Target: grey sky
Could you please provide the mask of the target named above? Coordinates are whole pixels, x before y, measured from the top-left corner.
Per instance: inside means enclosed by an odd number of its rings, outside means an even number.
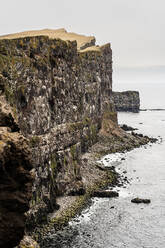
[[[165,0],[80,0],[27,0],[1,0],[0,31],[0,35],[10,33],[18,32],[26,30],[49,28],[59,28],[63,27],[67,29],[67,31],[71,31],[88,35],[93,35],[96,37],[98,44],[101,44],[111,42],[113,51],[113,55],[114,65],[127,67],[136,66],[144,66],[165,65],[165,34],[164,30],[165,26]]]

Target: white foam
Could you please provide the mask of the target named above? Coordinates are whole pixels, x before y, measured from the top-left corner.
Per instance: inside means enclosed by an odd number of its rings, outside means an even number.
[[[108,200],[107,198],[103,199],[105,198],[95,198],[94,197],[93,202],[90,208],[88,208],[82,211],[81,215],[76,217],[68,223],[70,224],[68,225],[74,226],[80,223],[83,224],[81,223],[86,223],[90,221],[91,219],[92,214],[94,214],[96,209],[100,206],[99,205],[103,203],[103,202]]]
[[[109,154],[103,157],[101,160],[97,161],[99,163],[103,164],[105,167],[113,165],[117,163],[119,163],[123,160],[122,159],[126,157],[126,154],[124,153],[112,153],[114,154]]]

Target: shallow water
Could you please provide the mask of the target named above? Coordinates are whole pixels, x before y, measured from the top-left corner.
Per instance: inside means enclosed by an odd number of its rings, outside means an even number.
[[[60,233],[60,236],[52,233],[47,239],[46,243],[41,247],[78,248],[87,248],[91,247],[98,248],[143,248],[164,248],[165,242],[165,152],[165,111],[145,111],[138,114],[124,113],[119,113],[119,123],[125,123],[131,126],[138,128],[141,133],[159,138],[159,142],[155,144],[145,146],[124,154],[119,154],[106,156],[103,161],[107,165],[115,165],[119,172],[128,171],[123,175],[128,177],[131,183],[122,188],[118,188],[119,192],[119,198],[105,199],[101,199],[95,198],[91,207],[85,210],[81,216],[72,221],[66,231]],[[137,197],[142,197],[151,199],[151,203],[146,205],[144,204],[137,204],[131,203],[131,199]],[[125,160],[121,160],[124,156]]]

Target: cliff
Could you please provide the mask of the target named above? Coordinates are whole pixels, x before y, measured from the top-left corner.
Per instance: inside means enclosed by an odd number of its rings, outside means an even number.
[[[90,162],[92,156],[96,158],[106,153],[124,150],[147,143],[150,139],[140,137],[135,134],[131,136],[119,128],[117,122],[117,115],[114,109],[112,93],[112,52],[110,43],[100,47],[95,45],[95,38],[68,33],[63,30],[51,30],[33,31],[0,37],[0,92],[1,120],[0,124],[3,128],[2,143],[1,182],[1,188],[5,188],[7,197],[0,193],[0,200],[2,204],[1,214],[12,211],[16,213],[20,222],[16,225],[14,218],[10,229],[16,237],[16,242],[11,239],[6,243],[5,233],[1,228],[2,236],[1,247],[12,247],[11,242],[15,245],[23,237],[25,219],[24,212],[28,210],[30,200],[30,209],[26,215],[26,232],[32,232],[39,224],[47,222],[47,214],[61,207],[57,199],[61,196],[75,196],[85,194],[88,186],[92,187],[96,180],[104,177],[105,173],[97,167],[95,162]],[[10,209],[8,198],[8,191],[16,192],[17,196],[21,195],[20,205],[14,202],[15,209]],[[9,173],[11,182],[16,182],[18,187],[11,185],[11,189],[5,186]],[[6,231],[9,220],[4,219],[1,224]],[[33,164],[34,183],[31,191],[32,177],[30,172]],[[90,147],[88,158],[82,156]],[[13,193],[14,200],[17,198]],[[10,148],[7,143],[12,144]]]
[[[106,113],[109,117],[117,115],[113,111],[113,106],[110,101],[112,89],[112,52],[109,44],[101,47],[92,46],[91,49],[85,49],[78,52],[76,41],[66,41],[45,36],[39,36],[18,38],[12,37],[1,37],[0,42],[0,83],[1,95],[5,96],[13,111],[12,119],[15,119],[20,131],[25,137],[29,139],[35,168],[35,179],[31,204],[31,211],[29,214],[29,226],[44,220],[46,214],[56,208],[56,196],[76,194],[82,194],[84,190],[82,177],[80,171],[80,165],[79,156],[84,152],[93,144],[97,142],[97,134],[101,127],[103,116]]]
[[[113,95],[114,103],[116,111],[122,111],[135,112],[139,112],[140,105],[140,101],[139,92],[137,91],[126,91],[122,92],[113,92]]]

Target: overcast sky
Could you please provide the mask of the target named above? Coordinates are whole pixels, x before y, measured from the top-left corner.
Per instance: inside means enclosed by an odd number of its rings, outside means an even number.
[[[0,31],[0,35],[34,29],[53,28],[65,28],[69,31],[95,36],[98,44],[103,44],[108,42],[112,43],[114,65],[123,67],[150,66],[154,66],[165,65],[165,0],[80,0],[27,0],[1,0]]]

